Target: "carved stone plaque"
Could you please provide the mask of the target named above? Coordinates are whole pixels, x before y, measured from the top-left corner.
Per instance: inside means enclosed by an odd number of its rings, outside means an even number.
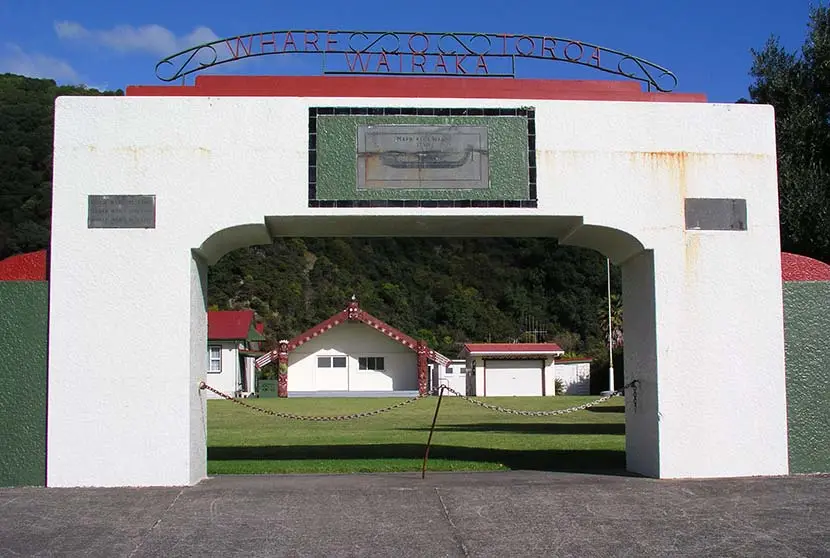
[[[155,228],[155,195],[88,195],[88,228]]]
[[[482,126],[392,124],[388,125],[362,125],[358,127],[357,148],[357,189],[484,189],[489,187],[488,127]]]

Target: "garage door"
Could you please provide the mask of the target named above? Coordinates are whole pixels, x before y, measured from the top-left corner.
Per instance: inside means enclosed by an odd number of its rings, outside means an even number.
[[[496,360],[486,359],[485,364],[485,396],[542,396],[542,360]]]

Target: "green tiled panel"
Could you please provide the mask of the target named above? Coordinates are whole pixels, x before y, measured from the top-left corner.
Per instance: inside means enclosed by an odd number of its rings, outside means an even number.
[[[529,200],[528,163],[528,121],[526,117],[516,116],[385,116],[319,115],[317,119],[317,176],[316,199],[321,200]],[[357,133],[359,125],[377,125],[382,124],[459,125],[484,126],[488,127],[488,139],[490,178],[490,187],[486,189],[395,189],[357,190]]]
[[[46,447],[47,333],[48,282],[34,282],[0,281],[0,386],[0,486],[45,486]]]
[[[784,302],[787,386],[790,472],[797,473],[830,472],[830,282],[786,282],[784,286]]]

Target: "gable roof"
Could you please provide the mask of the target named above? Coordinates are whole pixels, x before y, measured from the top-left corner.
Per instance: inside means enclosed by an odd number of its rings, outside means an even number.
[[[288,342],[285,351],[289,352],[297,348],[337,326],[350,321],[364,323],[414,351],[418,350],[418,341],[376,317],[361,309],[354,297],[346,308],[295,337]],[[257,367],[261,368],[278,359],[279,350],[276,349],[256,360]],[[448,364],[451,360],[428,347],[427,358],[442,365]]]
[[[469,343],[464,345],[463,353],[474,355],[499,355],[506,354],[518,356],[525,355],[555,355],[564,354],[563,349],[554,343]]]
[[[15,255],[0,261],[0,281],[43,281],[47,280],[47,253],[45,249],[40,251]]]
[[[263,340],[264,338],[255,328],[254,323],[254,310],[242,310],[238,311],[208,311],[208,340]]]

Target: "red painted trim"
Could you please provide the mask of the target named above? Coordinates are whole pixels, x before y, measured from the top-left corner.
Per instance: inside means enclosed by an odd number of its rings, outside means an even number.
[[[15,255],[0,261],[0,281],[47,281],[47,250],[42,250],[35,252]]]
[[[292,351],[312,339],[317,337],[329,329],[348,321],[346,310],[343,310],[291,339],[288,344],[287,351]]]
[[[127,96],[186,96],[313,97],[413,98],[514,99],[618,101],[706,102],[705,94],[687,93],[645,93],[638,82],[607,80],[556,80],[489,78],[360,76],[219,76],[205,75],[196,77],[195,85],[185,86],[154,85],[146,86],[127,86]]]
[[[814,259],[807,257],[789,253],[781,253],[782,278],[784,282],[823,281],[830,281],[830,265]]]
[[[507,354],[514,353],[520,353],[533,354],[545,352],[564,352],[556,343],[468,343],[464,345],[463,350],[469,353],[503,353]]]
[[[363,323],[373,328],[380,333],[414,351],[418,351],[418,341],[376,317],[361,309],[353,302],[349,307],[298,335],[288,342],[287,351],[291,351],[331,329],[348,321],[355,321]],[[436,353],[427,347],[427,356],[436,359]]]

